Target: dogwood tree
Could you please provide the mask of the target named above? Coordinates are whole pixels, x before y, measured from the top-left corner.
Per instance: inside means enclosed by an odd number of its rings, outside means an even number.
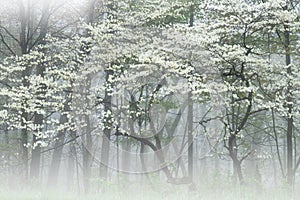
[[[97,95],[91,96],[92,101],[98,102],[98,109],[101,113],[102,123],[101,127],[103,131],[101,161],[104,169],[109,164],[108,156],[109,148],[108,143],[113,135],[131,137],[142,143],[140,145],[148,145],[152,150],[156,151],[159,162],[164,164],[166,162],[163,157],[161,140],[164,132],[164,125],[157,130],[149,117],[153,105],[159,103],[164,104],[165,99],[176,94],[181,97],[187,94],[182,89],[189,90],[189,85],[196,76],[192,76],[193,68],[190,63],[189,52],[184,48],[186,35],[176,31],[175,23],[184,26],[188,26],[188,18],[189,4],[180,1],[176,2],[144,1],[137,4],[131,4],[127,2],[109,2],[107,5],[109,15],[94,26],[87,26],[92,37],[91,44],[91,56],[90,60],[81,71],[83,80],[89,77],[96,81],[99,77],[103,77],[104,82],[95,82],[95,87],[90,89],[90,92],[95,91]],[[126,120],[133,121],[131,130],[124,131],[126,124],[119,124],[125,119],[120,119],[120,116],[125,116]],[[173,182],[173,177],[167,167],[162,167],[168,179]],[[141,136],[144,134],[149,134],[153,138],[148,139]],[[174,44],[174,38],[183,43]],[[107,168],[103,170],[103,174],[107,173]],[[138,133],[132,129],[132,128],[139,129]],[[155,11],[157,8],[159,4],[159,11]],[[201,81],[200,75],[197,81]],[[143,130],[143,126],[145,128],[150,130]]]
[[[191,36],[196,43],[209,53],[210,58],[209,65],[218,69],[219,75],[213,79],[207,87],[209,93],[222,96],[221,100],[224,106],[223,115],[217,117],[224,124],[225,132],[223,136],[224,146],[228,151],[233,163],[235,173],[238,175],[240,182],[243,182],[241,166],[242,161],[252,153],[249,149],[244,152],[238,152],[241,151],[240,145],[243,143],[243,131],[251,117],[261,111],[277,107],[270,102],[276,101],[278,110],[290,110],[285,115],[291,117],[293,108],[285,102],[295,98],[290,97],[286,98],[281,98],[281,101],[276,100],[268,95],[273,90],[269,90],[270,84],[274,81],[266,81],[267,79],[277,80],[276,73],[266,73],[266,69],[285,69],[284,65],[289,66],[284,74],[286,78],[291,76],[290,56],[286,49],[290,49],[290,43],[285,37],[289,34],[295,32],[298,25],[296,11],[292,9],[291,2],[281,1],[268,1],[264,2],[256,1],[250,2],[241,0],[233,1],[206,1],[200,5],[202,11],[199,15],[199,23],[190,32],[198,32],[198,37]],[[286,57],[286,63],[280,60],[282,56],[275,56],[268,59],[270,55],[277,53],[270,49],[270,39],[275,42],[281,39],[284,44],[280,50]],[[280,84],[280,93],[285,95],[282,89],[286,87],[286,91],[291,91],[290,81],[281,78],[281,81],[275,83]],[[291,150],[288,150],[288,154],[291,155]],[[288,130],[294,125],[290,124]],[[290,130],[286,135],[291,135]],[[277,105],[281,105],[281,109]],[[291,148],[288,144],[288,149]],[[286,36],[282,37],[281,34]]]

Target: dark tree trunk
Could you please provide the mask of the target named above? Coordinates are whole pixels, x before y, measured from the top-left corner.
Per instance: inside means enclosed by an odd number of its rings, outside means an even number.
[[[72,141],[70,144],[69,148],[68,157],[67,174],[67,188],[68,190],[72,190],[74,186],[74,181],[75,167],[76,153],[76,146],[75,148],[76,141],[75,143],[76,136],[76,132],[72,131],[71,130],[70,137]]]
[[[236,135],[232,134],[229,139],[228,145],[229,151],[230,156],[233,162],[233,168],[234,176],[238,178],[240,184],[243,184],[244,182],[241,166],[241,162],[238,158],[238,151],[236,141]]]
[[[83,175],[83,181],[84,189],[85,193],[88,193],[90,189],[91,168],[92,162],[92,155],[91,155],[93,143],[92,142],[91,129],[90,124],[90,120],[88,115],[85,115],[85,122],[87,125],[85,128],[85,133],[84,140],[82,145],[83,149],[82,161],[83,161],[82,165]]]
[[[33,142],[32,142],[34,147],[32,151],[31,161],[30,168],[30,177],[35,180],[38,180],[40,175],[40,170],[41,152],[41,148],[40,144],[36,144],[41,140],[40,133],[41,135],[43,130],[42,125],[43,127],[44,116],[41,114],[35,113],[34,119],[34,123],[37,127],[33,136]],[[37,99],[42,102],[44,101],[44,97],[43,97],[45,93],[46,87],[43,83],[38,86]],[[45,66],[40,66],[36,69],[38,77],[39,76],[44,77]],[[38,104],[37,109],[43,109],[43,105],[39,105]]]
[[[27,144],[28,146],[28,131],[26,125],[26,123],[28,119],[28,114],[26,111],[25,107],[27,107],[27,103],[28,102],[24,101],[21,111],[21,127],[22,125],[21,134],[21,145],[20,143],[21,148],[21,152],[22,168],[21,168],[23,175],[22,180],[25,184],[28,180],[28,171],[29,167],[28,164],[28,160],[29,158]],[[20,41],[21,55],[27,54],[27,45],[26,32],[27,16],[25,8],[23,3],[21,2],[20,1],[19,7],[19,11],[21,22]],[[29,83],[28,80],[24,78],[30,74],[30,69],[31,68],[27,67],[26,68],[22,73],[22,86],[26,89],[29,85]]]
[[[92,153],[93,144],[91,132],[91,124],[89,116],[89,114],[86,114],[82,117],[84,117],[84,121],[86,125],[86,127],[84,127],[84,135],[82,136],[83,140],[82,145],[82,162],[83,182],[84,192],[87,193],[89,192],[90,188],[91,169],[92,165],[92,156],[91,151]],[[87,23],[92,24],[94,20],[95,5],[96,1],[97,0],[89,0],[88,4],[87,17],[86,19]],[[88,96],[88,92],[91,86],[91,76],[87,76],[87,78],[84,90],[86,92],[85,96],[84,94],[85,102],[87,105],[87,110],[90,110],[90,104]],[[81,56],[85,57],[90,54],[89,44],[86,44],[86,47],[83,49],[89,49],[86,51],[84,51],[84,55]],[[89,34],[87,31],[86,35],[89,36]]]
[[[32,155],[30,173],[31,178],[35,179],[39,179],[40,173],[41,148],[41,147],[42,146],[38,145],[32,150]],[[48,4],[45,4],[43,8],[43,13],[41,21],[41,27],[39,36],[40,40],[39,44],[44,44],[44,39],[47,33],[48,23],[48,14],[49,16],[48,9],[49,9]],[[41,114],[35,113],[34,122],[34,124],[38,126],[37,127],[36,134],[33,135],[33,145],[34,145],[40,140],[39,135],[43,130],[42,125],[43,127],[44,116]],[[45,95],[47,87],[44,83],[40,83],[38,87],[36,95],[37,95],[37,99],[41,102],[45,101]],[[44,78],[45,66],[43,63],[36,67],[36,75],[42,78]],[[41,104],[37,106],[37,109],[43,109],[43,105]]]
[[[287,127],[287,132],[286,136],[287,144],[287,181],[289,185],[293,184],[294,177],[293,168],[293,113],[293,109],[292,100],[293,102],[292,94],[291,89],[292,91],[291,84],[293,83],[288,82],[287,99],[288,110]],[[287,72],[290,76],[292,74],[292,70],[290,64],[291,64],[290,45],[290,36],[289,31],[285,31],[284,35],[285,39],[285,48],[286,52],[285,56],[286,60],[286,65],[288,66],[287,71]]]
[[[189,178],[192,184],[191,185],[190,189],[194,189],[193,183],[194,173],[194,162],[193,155],[194,157],[193,146],[193,106],[192,93],[193,92],[189,91],[188,96],[188,114],[187,118],[188,122],[188,161],[188,170]],[[190,12],[189,26],[192,27],[194,26],[194,6],[195,5],[191,4],[189,12]],[[193,1],[192,2],[193,4]]]
[[[100,178],[104,180],[106,180],[108,175],[109,154],[110,143],[111,131],[112,125],[110,121],[111,120],[109,116],[107,120],[106,118],[105,127],[103,133],[102,140],[101,157],[100,174]],[[111,104],[112,98],[108,90],[108,89],[105,90],[104,105],[104,112],[106,113],[111,112]],[[106,75],[106,81],[107,83],[110,77],[113,73],[111,70],[107,70],[105,71]]]
[[[48,186],[53,187],[55,187],[57,184],[58,177],[61,161],[64,144],[66,135],[66,130],[61,130],[57,135],[57,141],[55,142],[54,149],[52,156],[52,161],[50,165],[50,167],[48,179]],[[71,100],[71,99],[67,94],[66,100],[64,104],[64,107],[63,112],[68,112],[70,109],[69,103]],[[64,114],[60,116],[59,124],[61,125],[67,123],[68,121],[68,119],[67,114]]]
[[[188,171],[189,177],[192,183],[193,179],[193,103],[191,97],[191,92],[189,92],[188,97],[188,114],[187,118],[188,128],[188,163]]]

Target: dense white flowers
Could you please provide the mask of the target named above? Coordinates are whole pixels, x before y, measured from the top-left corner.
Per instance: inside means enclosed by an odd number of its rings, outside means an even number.
[[[299,47],[299,25],[297,12],[287,1],[279,0],[271,1],[225,0],[181,1],[142,0],[132,5],[129,0],[117,1],[119,9],[111,9],[104,3],[98,12],[103,13],[97,23],[80,24],[78,33],[63,39],[48,35],[43,44],[39,45],[26,54],[19,56],[5,57],[0,64],[0,93],[1,101],[0,114],[1,124],[7,124],[9,130],[26,130],[39,139],[36,144],[26,145],[34,149],[38,146],[45,147],[54,141],[59,132],[75,131],[79,135],[85,135],[89,127],[93,133],[101,135],[109,130],[114,135],[142,136],[150,138],[158,134],[165,137],[165,128],[175,117],[169,113],[174,113],[186,106],[187,98],[189,94],[195,105],[205,107],[204,112],[196,115],[194,122],[201,125],[196,127],[194,132],[204,132],[206,137],[224,145],[232,159],[243,160],[243,156],[250,153],[249,138],[253,136],[256,129],[252,124],[264,122],[256,117],[263,111],[267,117],[271,116],[271,111],[275,112],[276,117],[294,117],[295,125],[299,123],[300,112],[299,105],[300,94]],[[286,66],[285,55],[290,53],[292,63]],[[43,116],[42,123],[36,123],[34,118],[39,115]],[[290,45],[284,39],[286,32],[291,36]],[[270,155],[256,154],[257,158],[268,158]],[[58,119],[62,116],[67,116],[63,123]],[[39,69],[44,69],[42,74],[38,74]]]

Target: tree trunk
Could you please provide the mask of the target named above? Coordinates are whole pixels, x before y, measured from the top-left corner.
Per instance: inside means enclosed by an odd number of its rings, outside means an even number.
[[[20,43],[22,55],[27,54],[30,50],[29,45],[31,45],[31,32],[33,22],[32,21],[34,17],[31,9],[31,5],[28,3],[27,13],[22,1],[19,5],[20,7],[21,26],[20,39]],[[32,151],[32,155],[30,173],[30,178],[38,179],[40,174],[40,166],[41,152],[40,145],[37,145]],[[49,3],[44,3],[42,10],[42,14],[40,24],[40,32],[38,38],[40,44],[42,44],[45,37],[48,29],[49,7]],[[42,130],[43,120],[43,115],[35,113],[34,120],[34,124],[37,125],[37,130],[35,130],[36,134],[33,135],[33,147],[37,143],[39,139],[39,135]],[[40,84],[36,95],[38,100],[43,101],[44,99],[44,95],[46,87],[44,84]],[[23,86],[27,88],[29,86],[29,82],[25,78],[30,74],[30,70],[27,66],[23,74]],[[36,71],[36,75],[39,76],[44,77],[45,66],[43,64],[37,67]],[[28,139],[27,129],[24,127],[22,131],[22,140],[23,146],[26,140],[26,144]],[[25,111],[21,113],[24,118],[25,121],[28,115]],[[25,151],[24,159],[26,156],[28,161],[28,149],[27,152]],[[38,105],[37,108],[42,110],[42,105]]]
[[[192,95],[190,91],[188,94],[188,114],[187,118],[188,124],[188,159],[188,171],[189,177],[192,183],[193,180],[193,102],[191,98]]]
[[[54,151],[52,155],[52,161],[50,165],[49,175],[48,180],[48,186],[53,187],[54,187],[57,185],[57,181],[59,172],[64,144],[66,135],[66,130],[61,130],[57,135],[58,140],[56,142],[54,147]],[[68,112],[70,109],[69,102],[72,100],[68,97],[66,97],[66,102],[65,100],[63,112]],[[60,120],[59,123],[60,125],[64,124],[68,122],[68,119],[67,114],[64,114],[60,116]]]
[[[31,160],[30,171],[30,178],[38,180],[40,175],[40,169],[41,151],[41,147],[38,143],[41,139],[40,135],[42,134],[44,117],[42,114],[35,113],[34,119],[34,123],[37,127],[33,136],[33,147]],[[43,84],[38,85],[37,99],[42,102],[45,100],[43,96],[44,96],[46,88],[47,87]],[[38,77],[39,76],[44,77],[45,66],[40,66],[36,69]],[[43,109],[43,107],[42,103],[35,108],[37,109]]]
[[[87,125],[85,128],[85,135],[83,136],[84,138],[82,146],[83,147],[82,158],[83,164],[82,162],[83,178],[83,184],[85,193],[88,193],[90,189],[91,168],[92,162],[92,155],[91,155],[93,143],[92,142],[91,129],[90,120],[88,115],[85,115],[84,118],[85,118],[85,122]]]
[[[91,124],[89,116],[89,114],[86,114],[82,117],[84,117],[84,121],[86,125],[84,129],[84,135],[81,137],[83,138],[82,147],[83,151],[82,152],[82,163],[83,179],[84,193],[88,193],[90,189],[91,168],[92,162],[92,153],[91,155],[93,144],[91,132]],[[94,20],[94,13],[96,0],[89,0],[88,5],[87,16],[87,20],[86,18],[87,23],[92,24]],[[86,84],[84,89],[86,92],[85,99],[85,103],[87,103],[87,110],[90,110],[90,104],[88,96],[88,92],[91,86],[91,76],[87,76]],[[90,50],[86,51],[85,52],[85,56],[90,54]],[[89,36],[89,34],[87,31],[87,36]],[[89,44],[87,44],[87,47],[89,47]]]
[[[73,141],[70,143],[68,157],[67,175],[67,189],[71,191],[74,186],[74,182],[75,166],[76,150],[75,143],[77,142]],[[75,140],[76,136],[76,133],[73,131],[72,130],[70,134],[71,140]]]
[[[292,186],[294,178],[293,165],[293,106],[292,102],[293,102],[291,83],[292,84],[289,80],[287,87],[287,100],[286,98],[288,111],[287,126],[287,132],[286,136],[287,142],[287,183]],[[292,76],[292,69],[290,65],[291,64],[290,45],[290,33],[289,33],[287,25],[285,27],[286,31],[284,32],[285,44],[285,60],[287,68],[287,73]]]
[[[109,155],[110,142],[112,123],[110,122],[111,118],[109,116],[106,120],[105,124],[104,122],[105,127],[103,132],[102,141],[101,155],[100,174],[100,178],[104,180],[108,179],[107,178],[108,173]],[[104,112],[107,113],[111,112],[111,103],[112,99],[111,94],[110,94],[108,89],[105,90],[104,105]],[[113,73],[111,70],[107,70],[105,71],[106,75],[106,83],[107,81],[107,84],[110,77]]]
[[[233,170],[235,178],[237,177],[241,185],[244,184],[244,181],[241,166],[241,162],[238,158],[237,147],[236,140],[236,136],[237,135],[234,134],[230,135],[228,145],[229,149],[229,153],[231,158],[233,162]]]
[[[20,143],[21,149],[21,155],[22,165],[21,170],[23,174],[22,181],[25,184],[28,180],[28,168],[29,170],[28,161],[28,157],[29,159],[27,144],[28,146],[28,132],[26,123],[28,119],[28,114],[25,109],[26,106],[27,108],[27,103],[26,101],[22,104],[21,115],[21,125],[22,129],[21,130],[21,145]],[[27,47],[26,32],[27,16],[25,8],[23,3],[21,2],[20,1],[19,7],[19,11],[21,22],[20,41],[21,55],[27,54]],[[26,68],[22,73],[22,85],[24,88],[28,88],[29,84],[28,80],[24,77],[27,77],[30,73],[30,69],[31,68],[27,67]]]
[[[188,170],[189,178],[192,184],[191,185],[190,189],[193,189],[193,182],[194,174],[193,169],[194,171],[193,148],[193,106],[192,93],[193,92],[189,91],[188,96],[188,114],[187,118],[188,122],[188,161]],[[189,27],[193,27],[194,25],[194,6],[192,3],[190,6],[190,12]],[[190,2],[193,3],[193,0]]]
[[[130,154],[129,154],[131,150],[131,142],[127,139],[125,137],[125,141],[123,141],[122,146],[122,170],[126,172],[129,172],[130,170],[130,162],[131,164],[130,158]],[[124,176],[127,177],[129,176]]]
[[[42,129],[44,118],[45,117],[41,114],[35,113],[34,116],[34,124],[37,125],[37,130],[35,130],[36,134],[33,135],[33,146],[37,146],[32,150],[32,155],[30,173],[31,178],[38,179],[39,179],[40,173],[41,148],[41,146],[40,145],[36,145],[36,143],[40,140],[39,135],[42,134],[43,128]],[[39,36],[41,40],[40,39],[40,44],[44,44],[43,38],[44,39],[47,33],[48,21],[48,4],[45,4],[43,8],[43,13],[41,21],[40,34]],[[45,101],[45,95],[47,87],[44,83],[40,83],[38,87],[36,95],[37,95],[37,99],[41,102],[40,105],[37,105],[37,109],[41,109],[42,111],[43,107],[42,102]],[[36,67],[36,75],[42,78],[44,78],[45,66],[46,65],[42,64]]]
[[[233,161],[234,170],[234,174],[238,177],[239,183],[242,185],[244,182],[242,171],[241,167],[241,163],[238,159],[237,161],[237,158],[234,158]]]

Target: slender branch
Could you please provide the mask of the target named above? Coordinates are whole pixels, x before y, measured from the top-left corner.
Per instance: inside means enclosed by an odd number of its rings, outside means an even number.
[[[3,36],[1,32],[0,35],[1,40],[8,50],[15,56],[16,54],[10,47],[5,40],[4,36]]]
[[[272,120],[273,126],[274,138],[276,145],[276,150],[280,166],[281,172],[283,177],[285,177],[285,175],[283,167],[282,160],[280,154],[278,141],[277,132],[275,126],[276,128],[275,120],[274,109],[272,109]]]
[[[52,147],[54,148],[47,149],[41,152],[42,153],[46,153],[47,152],[55,149],[63,146],[74,141],[79,137],[81,136],[79,135],[78,135],[73,138],[69,140],[58,146]]]
[[[0,24],[0,28],[4,30],[10,37],[18,43],[19,43],[19,41],[7,28],[1,25]]]
[[[240,164],[244,161],[242,160],[244,160],[249,156],[251,155],[253,151],[250,151],[246,154],[239,160]]]

